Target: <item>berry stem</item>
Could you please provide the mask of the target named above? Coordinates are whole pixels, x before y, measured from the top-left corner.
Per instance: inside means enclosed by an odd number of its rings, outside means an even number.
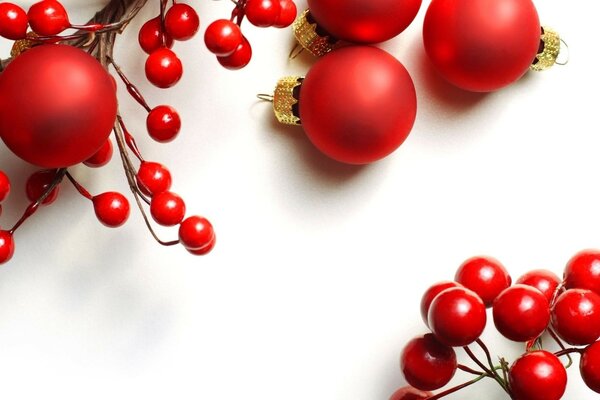
[[[477,339],[476,342],[481,348],[484,352],[489,366],[490,366],[491,370],[497,378],[501,379],[501,378],[497,372],[496,372],[493,361],[492,362],[491,354],[488,348],[485,344],[481,339]],[[503,382],[505,383],[506,382],[503,378]]]
[[[478,382],[484,378],[490,376],[489,373],[484,373],[473,379],[464,383],[451,388],[446,390],[443,392],[434,395],[434,396],[426,398],[429,400],[436,400],[444,397],[463,389]]]
[[[506,382],[496,373],[495,368],[491,369],[487,367],[479,360],[468,346],[464,346],[463,348],[467,355],[484,371],[486,375],[492,377],[501,386],[503,390],[510,394]]]
[[[112,57],[108,57],[110,63],[113,67],[119,76],[122,81],[126,86],[128,92],[133,98],[137,102],[148,112],[152,110],[150,106],[149,106],[139,90],[135,85],[130,82],[130,81],[123,72],[121,68],[116,64]]]
[[[462,364],[458,364],[457,368],[465,372],[478,376],[482,374],[482,372],[480,371],[478,371],[467,366]]]
[[[553,329],[549,327],[547,330],[549,334],[553,339],[559,346],[561,349],[561,351],[567,351],[566,347],[562,341]],[[568,360],[567,364],[565,366],[566,370],[567,369],[572,365],[573,361],[570,355],[569,356],[570,352],[566,352],[566,353],[560,355],[566,355]]]
[[[86,198],[91,201],[93,197],[80,183],[76,181],[72,175],[67,171],[66,176],[68,179],[82,196]]]
[[[128,131],[121,116],[117,114],[117,119],[121,129],[124,135],[127,146],[134,154],[140,162],[144,162],[144,160],[133,136]]]

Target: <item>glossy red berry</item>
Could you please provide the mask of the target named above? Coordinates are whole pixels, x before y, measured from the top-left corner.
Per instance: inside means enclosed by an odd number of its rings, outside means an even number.
[[[181,79],[183,72],[183,67],[181,62],[174,52],[166,48],[160,48],[151,53],[145,63],[145,72],[148,80],[154,85],[160,88],[168,88],[173,86]]]
[[[9,231],[0,230],[0,265],[5,263],[9,261],[13,256],[15,247],[14,242],[13,236]]]
[[[51,185],[55,178],[56,170],[41,170],[31,174],[26,183],[26,194],[29,201],[34,202],[41,198]],[[57,199],[59,192],[59,187],[57,184],[42,202],[42,205],[48,205],[52,203]]]
[[[113,154],[113,146],[111,140],[107,139],[100,149],[90,158],[83,162],[86,166],[93,168],[98,168],[103,166],[109,163],[112,158]]]
[[[204,37],[205,44],[209,51],[217,56],[222,57],[228,56],[238,49],[243,40],[243,37],[239,26],[227,19],[220,19],[211,23],[206,29]]]
[[[179,239],[184,247],[189,250],[196,250],[201,251],[205,249],[214,242],[214,231],[210,222],[205,218],[198,216],[192,216],[187,218],[180,224],[179,231]]]
[[[452,347],[447,346],[439,342],[433,334],[426,334],[410,341],[405,347],[401,355],[400,364],[403,375],[408,383],[418,389],[423,390],[436,390],[446,385],[453,377],[457,369],[457,362],[456,355]]]
[[[511,278],[506,269],[496,260],[490,257],[474,257],[464,262],[458,269],[455,276],[455,280],[479,295],[487,307],[491,307],[494,300],[503,290],[510,286],[511,282]]]
[[[289,26],[295,21],[297,14],[297,8],[293,0],[279,0],[280,8],[280,12],[278,17],[273,26],[279,28],[284,28]]]
[[[479,338],[485,327],[487,320],[485,306],[480,297],[474,292],[466,288],[458,287],[445,290],[436,296],[430,306],[428,317],[429,326],[437,338],[443,343],[449,346],[465,346],[470,344]]]
[[[153,219],[159,224],[165,226],[173,226],[181,223],[185,215],[186,208],[183,199],[175,193],[167,191],[165,191],[155,195],[152,199],[150,209]]]
[[[551,302],[554,296],[556,290],[561,281],[557,275],[550,271],[543,269],[539,269],[537,270],[533,270],[528,272],[519,278],[516,282],[518,284],[523,284],[534,287],[544,294],[548,301]]]
[[[130,212],[130,208],[128,200],[121,194],[117,192],[106,192],[93,197],[92,199],[95,212],[98,219],[102,224],[108,227],[115,228],[123,225],[128,219]]]
[[[269,27],[275,24],[279,17],[281,10],[279,0],[248,0],[245,9],[246,15],[250,23],[259,27]]]
[[[198,15],[192,7],[186,4],[178,3],[172,6],[167,12],[165,16],[165,30],[173,39],[182,41],[190,39],[195,35],[199,28],[200,24],[200,20]]]
[[[171,48],[173,45],[173,38],[163,32],[160,16],[158,16],[143,24],[138,35],[138,41],[142,49],[149,55],[160,48],[164,47]]]
[[[12,40],[17,40],[25,38],[27,33],[28,21],[27,15],[23,9],[17,5],[12,3],[4,2],[0,4],[0,36]]]
[[[422,318],[426,325],[428,326],[428,314],[431,303],[438,294],[447,289],[457,287],[463,286],[454,281],[442,281],[433,285],[426,291],[422,297],[420,305],[420,310]]]
[[[166,105],[160,105],[151,110],[148,115],[146,122],[147,129],[150,136],[155,140],[162,143],[170,142],[177,136],[181,128],[181,120],[178,113],[173,107]]]
[[[27,16],[32,30],[39,35],[44,36],[51,36],[60,34],[63,31],[71,26],[66,9],[63,6],[59,1],[53,0],[42,0],[32,5],[29,9]]]
[[[557,299],[552,310],[552,324],[556,332],[563,340],[572,345],[587,345],[596,341],[600,336],[600,295],[588,290],[582,289],[569,289],[560,295]]]
[[[213,237],[209,244],[199,249],[185,249],[191,254],[197,256],[203,256],[211,252],[214,248],[216,244],[216,235],[213,234]]]
[[[567,289],[575,288],[591,290],[600,295],[600,251],[596,250],[585,250],[575,255],[568,263],[565,269],[564,274],[565,285]]]
[[[539,290],[527,285],[518,284],[503,290],[493,303],[493,317],[494,323],[497,329],[502,335],[511,340],[519,342],[525,342],[536,338],[541,335],[548,325],[550,321],[550,310],[549,303],[545,296]]]
[[[7,197],[9,195],[11,186],[10,181],[8,177],[4,172],[0,171],[0,202],[4,201]]]
[[[145,161],[141,163],[136,178],[138,186],[143,193],[149,196],[153,196],[159,193],[170,189],[172,182],[170,171],[163,165],[159,163]]]
[[[224,67],[231,70],[236,70],[240,69],[244,67],[250,62],[252,55],[252,49],[250,43],[244,36],[242,42],[238,47],[235,52],[228,56],[224,57],[217,57],[218,62]]]
[[[433,395],[430,391],[422,391],[411,386],[406,386],[399,389],[393,393],[389,400],[423,400],[427,399]]]
[[[509,383],[515,400],[560,400],[565,391],[567,382],[567,376],[565,368],[557,357],[551,353],[546,351],[533,351],[523,355],[513,363],[509,371]]]
[[[600,342],[595,342],[586,348],[582,355],[580,362],[580,373],[583,380],[588,387],[596,393],[600,393]]]

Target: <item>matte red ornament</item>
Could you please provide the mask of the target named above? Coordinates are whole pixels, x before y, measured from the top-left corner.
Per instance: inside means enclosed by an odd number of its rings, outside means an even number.
[[[415,120],[417,107],[415,90],[412,79],[403,65],[391,55],[380,49],[368,46],[351,46],[334,51],[321,58],[310,70],[302,83],[299,99],[299,116],[307,136],[318,149],[333,159],[350,164],[368,164],[386,157],[402,144],[412,129]]]
[[[97,60],[81,50],[68,45],[41,45],[28,50],[12,61],[0,76],[0,136],[13,153],[28,162],[46,168],[55,168],[66,167],[82,162],[92,156],[105,142],[111,131],[116,118],[117,102],[113,81]]]
[[[421,5],[421,0],[309,0],[308,4],[311,14],[319,26],[338,39],[356,43],[377,43],[393,38],[406,29],[414,19],[418,12]]]
[[[426,52],[437,70],[446,80],[463,89],[478,92],[487,92],[497,90],[514,82],[525,74],[535,58],[540,45],[541,29],[537,11],[531,0],[432,0],[424,20],[423,37]]]

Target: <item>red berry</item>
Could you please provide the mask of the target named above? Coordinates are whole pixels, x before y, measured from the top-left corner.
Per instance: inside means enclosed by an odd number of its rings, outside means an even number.
[[[549,302],[553,300],[556,289],[560,283],[560,279],[557,275],[550,271],[542,269],[534,270],[528,272],[519,278],[516,282],[518,284],[524,284],[536,288],[544,294]]]
[[[474,292],[466,288],[458,287],[445,290],[436,296],[430,306],[428,317],[429,326],[438,339],[443,343],[449,346],[465,346],[470,344],[479,338],[485,327],[487,321],[485,306],[480,297]]]
[[[422,391],[411,386],[405,386],[396,391],[392,395],[389,400],[425,400],[434,395],[430,392],[426,391]]]
[[[173,192],[165,191],[155,195],[152,199],[150,209],[153,219],[159,224],[165,226],[173,226],[181,223],[185,215],[185,204],[182,198]]]
[[[595,342],[586,348],[582,355],[580,362],[580,373],[583,380],[590,389],[600,394],[600,342]]]
[[[156,50],[163,47],[171,48],[173,45],[173,38],[163,32],[160,16],[158,16],[143,24],[138,35],[138,40],[141,47],[147,54],[151,54]]]
[[[14,249],[15,249],[13,236],[9,231],[0,230],[0,264],[3,264],[9,261],[12,257],[14,253]]]
[[[154,85],[160,88],[168,88],[173,86],[181,79],[183,72],[183,67],[181,62],[174,52],[166,48],[160,48],[151,53],[145,63],[145,72],[148,80]]]
[[[127,221],[130,211],[129,201],[121,194],[117,192],[106,192],[93,197],[92,199],[95,212],[98,219],[102,224],[108,227],[115,228],[121,226]]]
[[[410,341],[405,347],[401,355],[401,370],[406,380],[410,385],[422,390],[436,390],[446,385],[453,377],[457,369],[457,361],[455,352],[452,348],[439,342],[433,334],[426,334]]]
[[[172,182],[170,171],[163,165],[159,163],[143,161],[141,164],[136,177],[137,183],[140,190],[145,194],[149,196],[153,196],[159,193],[170,189]]]
[[[190,5],[179,3],[173,5],[168,11],[165,16],[165,27],[166,31],[173,39],[181,41],[191,39],[199,29],[200,23],[199,17],[195,10]]]
[[[277,28],[284,28],[292,24],[296,18],[297,14],[297,8],[293,0],[279,0],[280,6],[280,12],[278,17],[274,25]]]
[[[235,52],[228,56],[224,57],[217,57],[218,62],[224,67],[231,70],[236,70],[240,69],[244,67],[250,62],[252,55],[252,49],[250,44],[248,40],[243,36],[243,41],[238,47]]]
[[[178,114],[174,108],[167,105],[160,105],[151,110],[148,115],[146,122],[148,133],[156,141],[163,143],[169,142],[175,139],[181,128],[181,120]]]
[[[181,224],[179,228],[179,238],[184,247],[189,250],[203,250],[212,244],[214,240],[214,231],[210,222],[205,218],[197,216],[192,216],[185,219]]]
[[[281,10],[281,6],[278,0],[248,0],[245,9],[246,15],[250,23],[258,27],[269,27],[275,24],[279,17]]]
[[[213,234],[213,237],[209,244],[204,247],[201,248],[196,250],[190,249],[186,249],[190,254],[198,256],[202,256],[207,254],[211,252],[214,248],[216,244],[216,235]]]
[[[205,44],[210,52],[220,57],[228,56],[238,49],[243,40],[243,37],[239,26],[229,20],[224,19],[220,19],[211,23],[206,29],[204,37]]]
[[[557,299],[552,310],[552,324],[558,335],[569,344],[574,345],[587,345],[596,341],[600,336],[600,295],[588,290],[582,289],[569,289],[560,295]]]
[[[90,158],[83,162],[87,166],[93,168],[98,168],[103,166],[109,163],[112,157],[113,153],[113,148],[111,140],[107,139],[100,149]]]
[[[533,351],[525,354],[515,361],[511,367],[509,373],[509,383],[513,394],[513,398],[517,400],[560,400],[565,391],[567,382],[567,376],[565,368],[557,357],[551,353],[546,351]]]
[[[510,286],[511,282],[511,277],[503,266],[496,260],[490,257],[474,257],[464,262],[458,269],[455,276],[455,280],[479,295],[487,307],[491,307],[494,300],[503,290]]]
[[[428,314],[430,306],[435,297],[440,293],[445,290],[449,288],[458,287],[462,287],[459,283],[452,281],[443,281],[435,284],[430,287],[424,294],[421,300],[420,307],[421,315],[424,322],[428,327]]]
[[[23,9],[17,5],[12,3],[4,2],[0,4],[0,36],[12,40],[17,40],[25,38],[27,33],[28,21],[27,15]]]
[[[0,171],[0,202],[4,201],[7,197],[10,192],[10,187],[11,187],[9,178],[8,177],[4,172]]]
[[[503,290],[493,303],[493,317],[496,328],[501,334],[510,340],[521,342],[525,342],[536,338],[541,335],[547,327],[550,320],[550,310],[549,303],[545,296],[539,290],[527,285],[518,284]]]
[[[60,34],[63,31],[71,26],[67,12],[61,3],[55,0],[44,0],[36,3],[31,6],[27,14],[31,28],[36,34],[43,36],[51,36]]]
[[[55,178],[56,174],[56,170],[41,170],[32,174],[28,179],[26,183],[26,195],[31,202],[38,201],[51,185]],[[48,205],[52,203],[57,199],[59,192],[59,187],[57,184],[42,202],[42,205]]]
[[[600,295],[600,251],[596,250],[585,250],[575,255],[568,263],[565,269],[564,275],[565,285],[568,289],[574,288],[591,290]]]

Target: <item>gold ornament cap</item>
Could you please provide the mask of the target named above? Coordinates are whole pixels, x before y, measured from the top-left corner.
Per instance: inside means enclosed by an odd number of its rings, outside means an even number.
[[[300,46],[316,57],[320,57],[328,53],[339,46],[339,40],[335,38],[321,28],[313,18],[309,9],[307,9],[297,17],[292,26],[293,32]]]
[[[31,38],[35,38],[39,36],[33,32],[27,32],[26,38],[15,41],[11,49],[10,54],[12,58],[15,58],[21,54],[25,51],[40,43],[35,41],[31,40]]]
[[[294,76],[288,76],[280,79],[277,83],[273,97],[273,107],[275,116],[280,123],[290,125],[301,125],[298,108],[300,89],[304,77]]]
[[[550,68],[556,64],[561,48],[561,40],[559,34],[549,27],[542,27],[541,32],[540,46],[539,47],[538,53],[530,67],[531,71],[543,71]]]

